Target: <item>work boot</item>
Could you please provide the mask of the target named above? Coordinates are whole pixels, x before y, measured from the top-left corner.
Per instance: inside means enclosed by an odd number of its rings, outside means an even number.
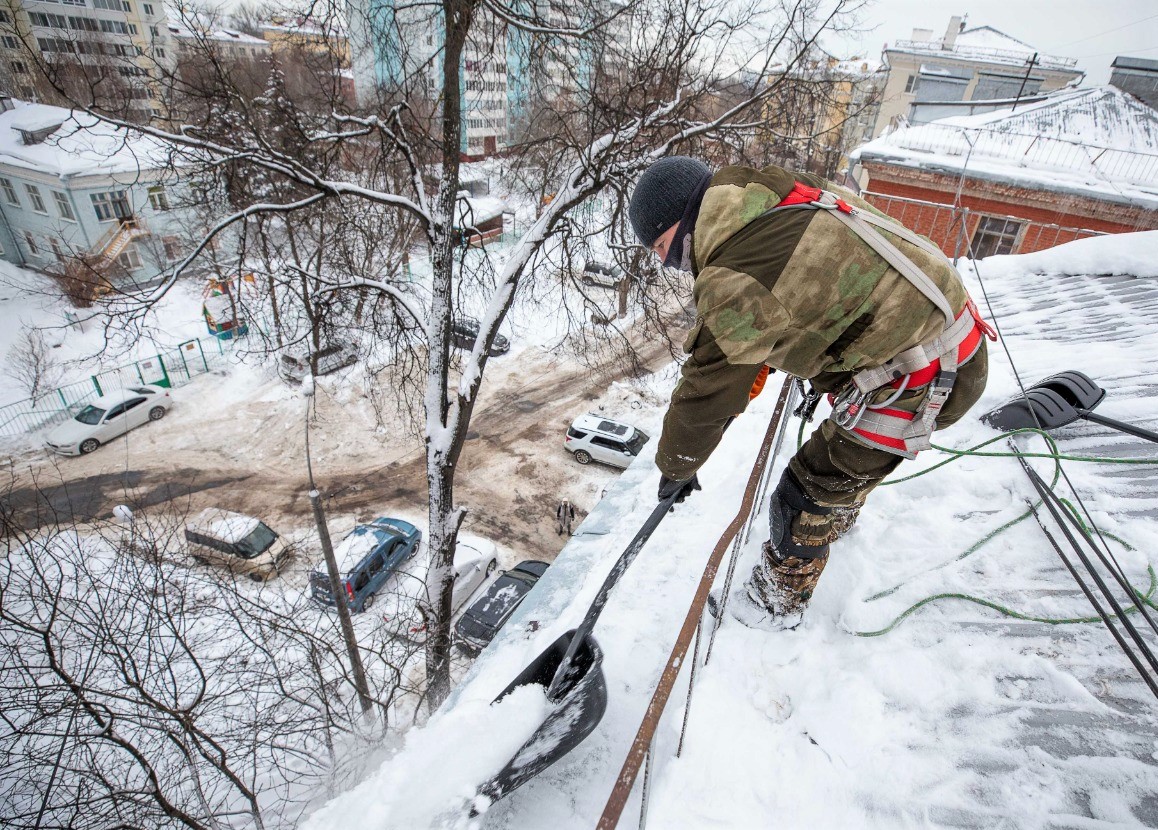
[[[792,556],[781,559],[769,542],[763,545],[761,558],[754,568],[744,587],[751,602],[773,620],[773,626],[778,629],[791,629],[799,625],[828,559],[828,545],[823,546],[824,554],[817,557],[805,558]]]

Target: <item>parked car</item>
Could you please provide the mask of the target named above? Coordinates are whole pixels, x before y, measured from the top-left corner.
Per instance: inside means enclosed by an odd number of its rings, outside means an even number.
[[[627,468],[650,438],[646,433],[630,425],[589,413],[576,419],[566,433],[564,448],[573,454],[576,461],[581,464],[587,464],[594,460],[621,468]]]
[[[383,586],[400,565],[418,552],[422,534],[413,524],[397,518],[380,517],[367,524],[359,524],[335,546],[334,553],[350,611],[361,612],[371,607]],[[335,605],[327,569],[324,562],[311,572],[309,579],[312,599],[325,606]]]
[[[484,594],[471,605],[455,625],[456,641],[460,648],[471,653],[477,653],[488,644],[507,621],[548,568],[548,563],[532,560],[522,562],[503,574],[491,584]]]
[[[480,537],[466,534],[459,534],[454,558],[455,580],[452,596],[452,614],[456,614],[475,593],[484,582],[494,574],[498,566],[497,548],[494,543]]]
[[[111,392],[98,397],[82,409],[71,419],[57,426],[47,434],[45,444],[48,449],[63,455],[79,455],[89,453],[141,424],[162,419],[173,402],[168,390],[159,386],[145,385]]]
[[[256,581],[264,581],[277,575],[292,552],[291,546],[266,524],[257,518],[218,508],[207,508],[188,521],[185,528],[185,536],[191,557],[198,562],[223,565],[236,573],[247,576]]]
[[[328,345],[317,351],[317,376],[322,376],[354,364],[358,359],[358,352],[354,344],[342,342]],[[284,379],[290,382],[300,383],[310,372],[310,352],[290,352],[282,355],[279,362],[279,372]]]
[[[623,269],[617,265],[593,261],[587,261],[579,276],[584,285],[616,288],[624,277]]]
[[[468,350],[472,349],[480,331],[480,324],[475,320],[468,318],[458,318],[452,322],[451,341],[457,347]],[[509,340],[501,334],[496,334],[487,355],[494,357],[507,353],[510,348]]]

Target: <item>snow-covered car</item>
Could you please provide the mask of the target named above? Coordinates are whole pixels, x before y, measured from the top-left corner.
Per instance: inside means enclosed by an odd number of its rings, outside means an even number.
[[[164,417],[172,402],[169,391],[159,386],[145,385],[110,392],[98,397],[78,412],[74,417],[51,430],[45,438],[45,448],[63,455],[80,455],[89,453],[134,428],[150,421],[157,421]]]
[[[211,563],[225,566],[235,573],[246,576],[256,581],[264,581],[277,575],[292,552],[291,546],[266,524],[257,518],[218,508],[206,508],[186,523],[185,534],[190,556],[196,561],[206,564]]]
[[[497,548],[491,541],[468,534],[459,534],[454,559],[455,579],[452,596],[452,614],[456,614],[476,592],[482,584],[494,574],[498,566]]]
[[[588,413],[576,419],[566,433],[563,447],[573,454],[576,461],[581,464],[587,464],[594,460],[621,468],[627,468],[650,438],[646,433],[630,425],[594,414]]]
[[[577,275],[585,285],[613,288],[617,287],[624,276],[623,270],[617,265],[593,261],[588,261]]]
[[[331,343],[317,351],[317,376],[323,376],[356,363],[359,357],[357,349],[352,343]],[[310,352],[288,352],[279,359],[279,372],[283,379],[292,383],[300,383],[310,372]]]
[[[456,347],[468,350],[472,349],[480,331],[480,324],[475,320],[468,318],[458,318],[452,322],[451,341]],[[497,333],[487,354],[492,357],[507,353],[511,347],[507,338]]]
[[[380,517],[367,524],[359,524],[335,547],[334,553],[349,608],[354,612],[364,611],[371,607],[383,586],[400,565],[418,552],[422,534],[413,524],[397,518]],[[321,605],[334,607],[335,603],[326,566],[323,562],[311,572],[309,579],[312,598]]]
[[[455,625],[456,642],[461,649],[470,653],[477,653],[490,643],[499,630],[507,621],[548,568],[548,563],[531,560],[522,562],[503,574],[489,586],[485,593],[471,605]]]

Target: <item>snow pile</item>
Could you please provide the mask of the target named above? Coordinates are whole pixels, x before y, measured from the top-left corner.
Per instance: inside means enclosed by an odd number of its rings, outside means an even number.
[[[1146,231],[1136,233],[1104,236],[1074,241],[1030,254],[1020,255],[993,256],[985,258],[981,276],[1015,277],[1021,273],[1067,275],[1127,275],[1146,278],[1158,277],[1158,231]]]

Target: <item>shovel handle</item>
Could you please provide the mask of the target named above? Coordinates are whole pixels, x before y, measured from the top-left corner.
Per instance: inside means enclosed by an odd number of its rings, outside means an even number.
[[[1099,415],[1088,410],[1078,408],[1077,411],[1083,419],[1106,426],[1143,439],[1158,443],[1158,433],[1128,424],[1114,419]]]
[[[605,579],[584,618],[572,637],[565,654],[547,690],[547,699],[554,700],[559,687],[563,685],[569,673],[574,656],[592,631],[600,614],[607,602],[611,591],[665,516],[672,508],[679,494],[678,490],[663,501],[659,502],[617,561]]]

